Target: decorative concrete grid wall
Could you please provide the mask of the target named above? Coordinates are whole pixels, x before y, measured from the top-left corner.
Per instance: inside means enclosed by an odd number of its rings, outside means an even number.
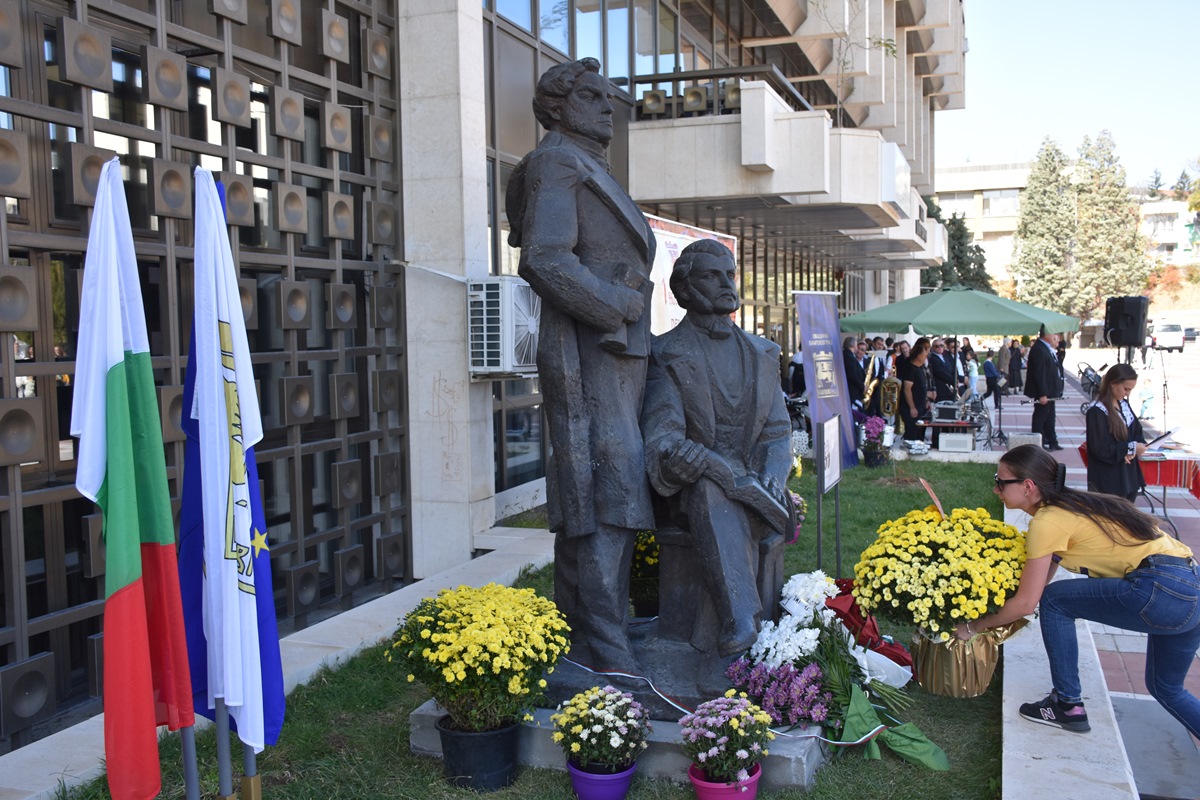
[[[0,1],[0,189],[8,213],[0,216],[0,545],[0,751],[29,741],[38,722],[89,703],[101,690],[104,557],[98,510],[74,490],[75,444],[69,433],[81,276],[96,182],[103,161],[119,154],[124,169],[162,414],[169,483],[178,522],[185,445],[179,424],[191,315],[193,166],[209,167],[226,183],[228,213],[266,431],[257,451],[282,630],[299,627],[321,606],[350,605],[365,583],[409,578],[410,537],[402,277],[393,263],[399,244],[398,117],[394,3],[253,0],[86,2]]]

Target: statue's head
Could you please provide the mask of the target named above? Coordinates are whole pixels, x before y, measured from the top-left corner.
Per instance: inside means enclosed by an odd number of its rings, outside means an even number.
[[[736,283],[736,266],[731,250],[715,240],[701,239],[687,246],[676,259],[670,279],[670,287],[681,307],[700,313],[731,314],[741,306]]]
[[[547,130],[571,133],[608,145],[613,133],[613,107],[610,99],[611,88],[607,79],[600,73],[600,62],[591,57],[557,65],[546,71],[538,81],[533,102],[534,113],[539,123]]]

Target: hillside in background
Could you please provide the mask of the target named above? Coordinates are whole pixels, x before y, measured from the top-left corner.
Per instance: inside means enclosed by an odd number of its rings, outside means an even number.
[[[1171,266],[1155,271],[1150,278],[1150,287],[1148,293],[1150,300],[1149,319],[1172,318],[1186,324],[1200,326],[1200,266],[1186,267],[1182,268]]]

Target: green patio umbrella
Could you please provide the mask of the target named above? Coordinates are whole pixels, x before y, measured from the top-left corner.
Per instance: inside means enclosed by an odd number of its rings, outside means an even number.
[[[907,332],[909,325],[920,335],[965,334],[995,335],[1037,334],[1042,326],[1049,332],[1066,332],[1079,330],[1078,318],[971,289],[951,288],[925,294],[841,319],[840,327],[843,332]]]

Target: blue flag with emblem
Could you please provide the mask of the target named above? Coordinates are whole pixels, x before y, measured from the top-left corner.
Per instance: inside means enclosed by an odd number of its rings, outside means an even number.
[[[180,538],[180,576],[190,667],[196,712],[213,719],[216,698],[223,699],[240,739],[257,752],[277,742],[284,716],[284,691],[268,544],[253,445],[262,438],[261,421],[232,256],[218,188],[209,171],[196,169],[195,232],[195,306],[183,400],[182,427],[187,436]]]

